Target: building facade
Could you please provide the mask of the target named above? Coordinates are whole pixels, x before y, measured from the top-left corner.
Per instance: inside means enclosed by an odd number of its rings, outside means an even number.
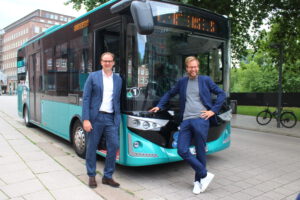
[[[2,64],[3,61],[1,60],[3,60],[2,56],[3,52],[3,39],[4,31],[2,30],[0,30],[0,71],[2,71],[2,67],[3,69]]]
[[[0,96],[4,90],[6,90],[7,81],[6,76],[3,72],[3,55],[2,57],[3,51],[3,39],[4,31],[2,30],[0,30]]]
[[[2,52],[2,69],[3,73],[7,76],[7,92],[11,94],[15,93],[17,86],[17,50],[27,41],[31,38],[41,33],[47,29],[55,25],[59,25],[64,24],[75,18],[70,16],[69,16],[38,9],[24,17],[13,23],[4,28]]]

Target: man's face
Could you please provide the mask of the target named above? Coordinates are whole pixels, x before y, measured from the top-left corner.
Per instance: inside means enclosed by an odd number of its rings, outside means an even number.
[[[199,65],[197,61],[195,60],[190,61],[188,64],[187,62],[186,70],[189,77],[189,78],[193,79],[197,77],[199,70]]]
[[[102,58],[101,60],[101,64],[103,68],[104,71],[112,71],[112,69],[115,63],[112,56],[108,54],[105,54]]]

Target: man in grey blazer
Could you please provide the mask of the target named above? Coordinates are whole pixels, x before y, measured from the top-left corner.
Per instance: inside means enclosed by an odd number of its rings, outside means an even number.
[[[92,72],[89,76],[85,84],[83,96],[82,119],[83,123],[83,127],[86,132],[87,141],[86,158],[86,163],[87,173],[89,177],[89,187],[94,188],[98,186],[95,178],[96,174],[96,151],[100,140],[102,136],[106,138],[106,143],[107,153],[105,163],[104,174],[102,178],[102,183],[115,187],[119,187],[120,184],[114,181],[112,177],[115,167],[116,156],[119,146],[119,138],[118,133],[120,122],[120,99],[122,84],[122,78],[113,73],[112,69],[115,63],[114,60],[114,53],[106,52],[101,55],[101,62],[102,70]]]

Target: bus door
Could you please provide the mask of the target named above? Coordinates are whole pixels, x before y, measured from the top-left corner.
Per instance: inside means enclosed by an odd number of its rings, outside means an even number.
[[[101,28],[95,31],[95,54],[94,56],[96,69],[94,70],[99,70],[100,62],[100,55],[105,52],[110,52],[114,54],[115,56],[115,65],[113,69],[115,73],[119,73],[120,71],[120,42],[121,22],[120,20],[119,22],[115,22],[113,23],[109,22],[105,23],[107,25],[102,25],[103,28]]]
[[[40,91],[41,91],[42,80],[41,79],[42,76],[41,71],[40,54],[39,52],[29,56],[29,78],[30,98],[30,119],[36,122],[39,123],[41,122],[41,104],[40,106],[41,95]]]
[[[110,52],[114,54],[115,56],[115,64],[112,70],[116,73],[120,73],[120,38],[121,26],[121,22],[116,22],[116,20],[115,19],[113,24],[111,20],[109,22],[105,22],[105,24],[102,24],[100,28],[95,31],[95,46],[94,44],[95,50],[94,61],[96,66],[95,70],[97,70],[101,69],[100,66],[100,55],[105,52]],[[98,152],[103,155],[106,155],[106,146],[105,137],[102,137],[100,143],[98,147]],[[120,160],[120,151],[118,151],[117,154],[117,160]],[[120,150],[122,147],[122,143],[120,143]]]

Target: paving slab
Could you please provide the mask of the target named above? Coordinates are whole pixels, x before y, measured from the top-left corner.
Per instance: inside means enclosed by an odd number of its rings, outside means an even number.
[[[47,190],[44,190],[40,191],[33,193],[28,194],[23,196],[24,199],[27,200],[55,200],[54,196]]]
[[[0,187],[1,190],[10,197],[17,197],[25,195],[30,193],[37,192],[44,189],[44,187],[40,182],[39,180],[35,179],[33,180],[29,180],[27,181],[10,184],[3,186]]]

